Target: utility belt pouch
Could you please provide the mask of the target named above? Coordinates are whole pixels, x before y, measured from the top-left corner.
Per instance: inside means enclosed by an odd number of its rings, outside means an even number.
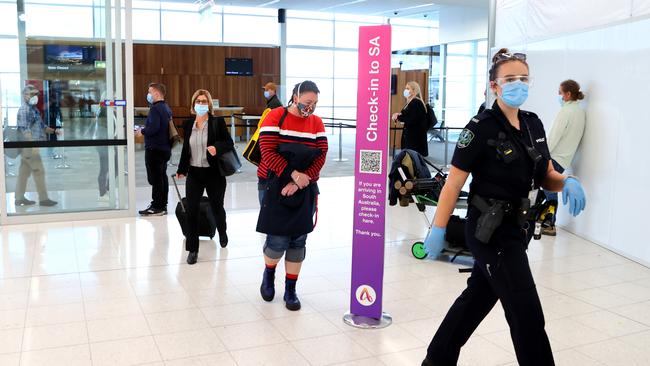
[[[475,195],[472,199],[471,204],[477,208],[481,213],[477,221],[475,236],[478,241],[485,243],[489,243],[490,239],[497,227],[501,225],[506,210],[507,202],[503,201],[491,200],[489,204],[485,199]]]

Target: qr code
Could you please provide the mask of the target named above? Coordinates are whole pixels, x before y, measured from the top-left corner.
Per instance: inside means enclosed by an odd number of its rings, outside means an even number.
[[[382,173],[382,163],[381,165],[382,157],[382,151],[368,150],[360,150],[360,166],[359,170],[361,173],[380,174]]]

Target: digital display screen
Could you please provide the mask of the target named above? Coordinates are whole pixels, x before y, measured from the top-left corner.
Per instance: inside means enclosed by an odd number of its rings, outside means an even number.
[[[102,61],[103,57],[98,57],[98,52],[96,46],[62,45],[44,45],[44,62],[46,71],[53,72],[93,72],[97,66],[97,61]]]
[[[248,58],[225,58],[225,74],[228,75],[253,76],[253,64],[252,59]]]

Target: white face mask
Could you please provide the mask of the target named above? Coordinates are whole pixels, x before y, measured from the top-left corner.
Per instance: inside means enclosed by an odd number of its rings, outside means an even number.
[[[28,102],[30,106],[31,104],[32,106],[37,104],[38,102],[38,96],[36,95],[34,96],[32,96],[29,100]]]
[[[404,97],[407,98],[410,96],[410,91],[408,89],[404,89],[403,94]]]

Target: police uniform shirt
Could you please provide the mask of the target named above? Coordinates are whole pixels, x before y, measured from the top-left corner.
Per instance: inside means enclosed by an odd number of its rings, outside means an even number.
[[[518,117],[520,124],[519,130],[512,127],[496,102],[491,109],[486,110],[472,119],[460,134],[452,160],[452,166],[472,174],[472,181],[470,185],[470,194],[477,194],[483,197],[510,201],[526,197],[531,189],[531,183],[535,172],[535,186],[539,188],[547,173],[550,156],[543,124],[535,113],[519,110]],[[505,163],[498,155],[494,143],[500,141],[499,132],[505,133],[505,140],[515,140],[512,145],[516,148],[518,156],[513,162]],[[542,160],[535,164],[525,148],[531,146],[531,140],[536,150],[542,155]]]

